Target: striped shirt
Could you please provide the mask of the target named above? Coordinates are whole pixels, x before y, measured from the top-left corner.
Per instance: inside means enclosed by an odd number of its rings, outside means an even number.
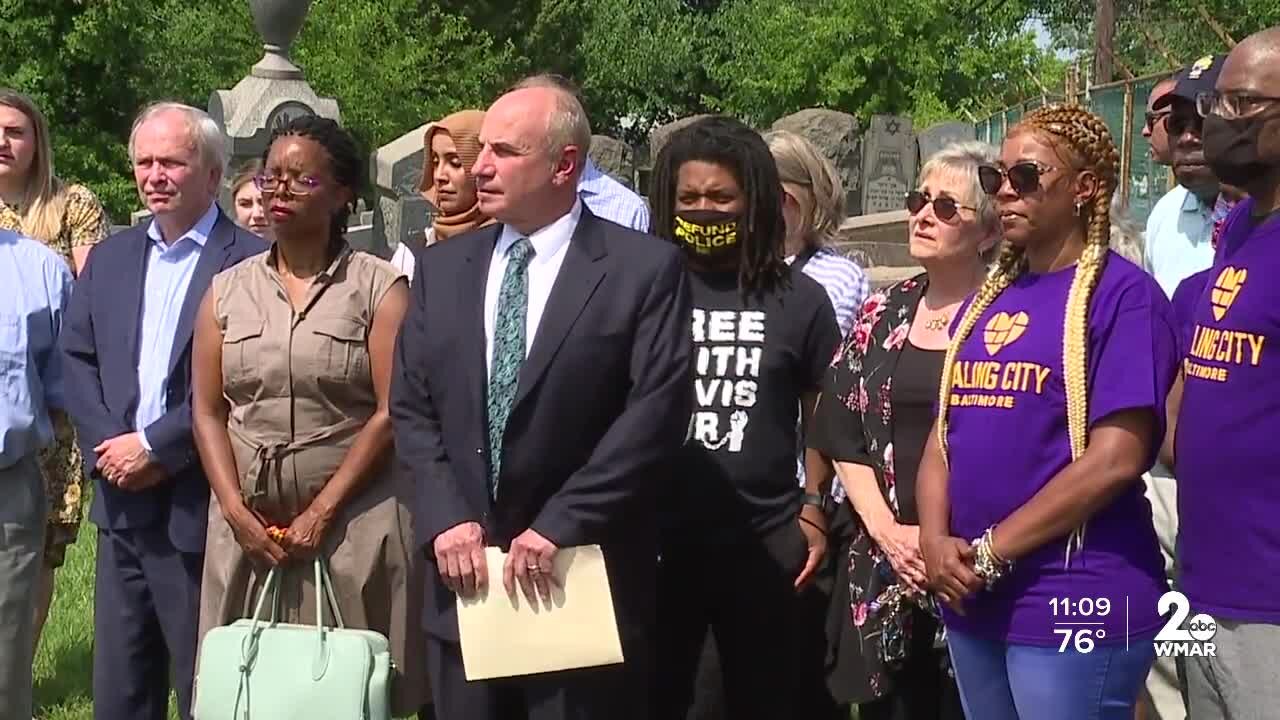
[[[853,261],[831,248],[823,247],[818,250],[802,268],[802,272],[822,285],[830,297],[842,337],[848,334],[864,301],[869,294],[869,282],[866,272]],[[786,259],[789,264],[794,260],[793,256]]]
[[[589,158],[583,168],[578,187],[578,195],[589,210],[596,216],[645,233],[650,231],[650,212],[646,201],[621,183],[601,171]]]
[[[867,275],[859,265],[831,248],[823,247],[818,250],[801,269],[803,273],[819,283],[826,291],[831,301],[842,338],[848,335],[862,305],[869,293],[869,281]],[[801,487],[805,485],[804,450],[802,442],[797,461],[797,479]],[[834,481],[832,491],[833,496],[842,490],[839,481]],[[795,256],[787,257],[788,265],[794,261]],[[832,348],[833,354],[837,348]]]

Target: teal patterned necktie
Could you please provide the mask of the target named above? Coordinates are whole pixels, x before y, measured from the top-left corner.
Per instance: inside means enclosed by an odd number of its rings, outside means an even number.
[[[497,497],[503,435],[517,391],[519,371],[525,357],[526,342],[525,338],[528,292],[528,264],[534,254],[534,249],[527,238],[520,238],[507,250],[507,263],[498,297],[487,398],[488,436],[490,463],[489,483],[492,497]]]

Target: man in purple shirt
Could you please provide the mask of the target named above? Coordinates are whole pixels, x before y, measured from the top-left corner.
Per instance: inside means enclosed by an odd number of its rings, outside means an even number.
[[[1191,717],[1201,719],[1273,717],[1280,702],[1280,532],[1280,452],[1273,436],[1280,425],[1280,397],[1274,375],[1280,364],[1280,210],[1280,26],[1249,37],[1234,48],[1223,67],[1214,91],[1198,97],[1198,108],[1203,115],[1206,160],[1223,182],[1243,188],[1249,195],[1225,221],[1207,285],[1192,305],[1189,344],[1183,366],[1184,387],[1174,446],[1179,495],[1181,587],[1188,598],[1190,615],[1207,614],[1216,622],[1215,657],[1188,657],[1188,696]]]

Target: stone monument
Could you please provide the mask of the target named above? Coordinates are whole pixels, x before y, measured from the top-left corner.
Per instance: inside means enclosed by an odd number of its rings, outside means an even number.
[[[420,246],[433,209],[419,191],[424,165],[424,139],[427,128],[425,124],[378,148],[370,160],[370,175],[376,196],[373,210],[371,244],[366,250],[388,258],[402,242],[416,242]]]
[[[863,141],[863,177],[861,214],[870,214],[901,210],[904,206],[905,194],[915,181],[917,149],[910,119],[905,117],[884,115],[874,115]]]
[[[975,127],[971,124],[955,121],[934,124],[917,135],[917,142],[919,150],[919,161],[921,165],[937,152],[949,145],[958,142],[976,140]]]
[[[273,130],[300,115],[313,114],[339,121],[340,115],[337,100],[319,97],[304,78],[302,70],[289,59],[288,50],[303,24],[312,0],[248,0],[256,29],[264,41],[264,56],[232,90],[214,90],[209,99],[208,112],[227,134],[231,173],[245,161],[261,157],[268,144]]]
[[[589,156],[597,168],[630,189],[635,189],[635,177],[636,167],[633,150],[630,145],[620,140],[604,135],[592,135]]]
[[[772,125],[771,130],[785,130],[801,135],[811,142],[835,167],[843,184],[846,196],[846,214],[851,216],[861,214],[861,202],[860,181],[861,176],[860,137],[857,118],[847,113],[826,109],[811,108],[799,111],[779,119]]]

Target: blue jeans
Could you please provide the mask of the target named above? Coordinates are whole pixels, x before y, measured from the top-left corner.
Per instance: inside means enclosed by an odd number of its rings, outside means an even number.
[[[1097,646],[1090,653],[1082,654],[1070,648],[1059,654],[1057,646],[1013,645],[948,630],[949,648],[965,714],[971,720],[1132,720],[1139,694],[1154,660],[1154,645],[1147,639],[1131,641],[1128,651],[1124,646]]]

